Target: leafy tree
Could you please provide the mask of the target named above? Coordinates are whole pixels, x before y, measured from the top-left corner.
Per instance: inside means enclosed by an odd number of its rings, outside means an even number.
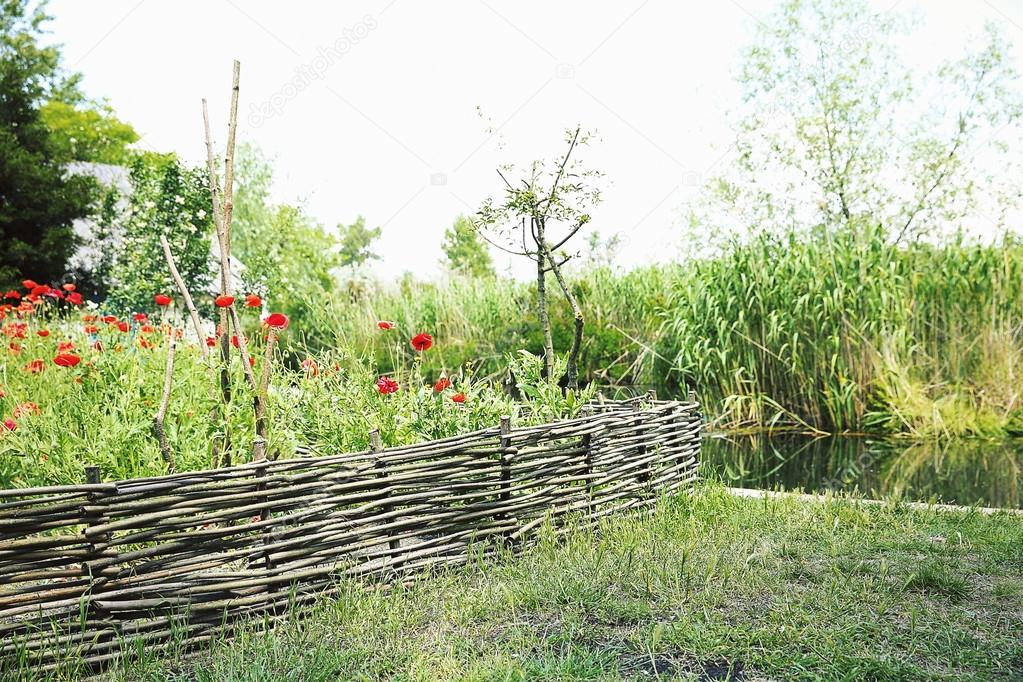
[[[709,200],[690,216],[701,234],[690,243],[707,243],[706,226],[728,225],[727,233],[803,230],[826,236],[838,230],[881,224],[893,243],[920,236],[940,228],[957,229],[964,218],[984,214],[1003,225],[1007,208],[1018,198],[1020,162],[1009,141],[1018,140],[1023,106],[1018,75],[1010,64],[1008,44],[991,26],[972,50],[923,80],[899,54],[897,40],[910,26],[894,13],[874,11],[866,0],[787,0],[773,16],[763,22],[752,46],[746,51],[740,78],[744,104],[737,117],[734,163],[710,183]]]
[[[117,165],[127,165],[135,155],[128,146],[140,140],[139,136],[132,126],[118,119],[109,105],[101,103],[78,105],[58,100],[51,100],[40,108],[41,118],[51,132],[54,153],[63,159]]]
[[[480,236],[470,220],[464,216],[458,216],[453,225],[445,230],[442,248],[445,255],[447,267],[454,272],[472,277],[493,277],[495,273],[492,258],[486,243]]]
[[[113,257],[102,262],[107,269],[97,275],[110,288],[106,302],[112,309],[123,311],[148,310],[154,308],[153,295],[162,291],[174,295],[175,287],[168,271],[159,240],[161,234],[166,236],[171,246],[179,271],[193,296],[201,306],[212,291],[213,270],[211,260],[213,226],[206,172],[203,168],[186,168],[175,156],[141,155],[132,162],[130,173],[132,190],[124,210],[111,209],[108,197],[103,207],[111,212],[104,236]]]
[[[505,175],[516,169],[512,164],[497,170],[505,186],[504,201],[498,204],[488,198],[477,213],[481,229],[492,231],[498,239],[505,239],[507,246],[490,241],[506,252],[528,258],[537,265],[537,308],[544,339],[544,377],[552,378],[555,360],[546,288],[546,274],[552,272],[562,293],[573,311],[574,333],[565,374],[559,381],[565,389],[577,389],[578,359],[581,346],[584,322],[582,311],[560,268],[574,256],[560,252],[568,243],[590,220],[589,210],[601,202],[599,181],[603,174],[593,169],[585,169],[574,153],[580,147],[589,144],[591,137],[578,127],[566,131],[566,153],[553,161],[535,160],[514,184]]]
[[[0,243],[0,285],[7,286],[25,276],[45,281],[58,280],[64,275],[66,262],[77,246],[72,222],[89,214],[98,190],[97,183],[90,177],[65,173],[58,139],[45,123],[39,110],[50,97],[75,90],[75,79],[63,76],[60,71],[60,53],[57,47],[39,45],[41,26],[48,18],[41,6],[29,10],[27,0],[0,0],[0,198]]]
[[[296,321],[295,328],[303,330],[312,346],[324,344],[331,331],[324,328],[325,339],[318,338],[322,325],[314,324],[325,302],[333,293],[336,284],[332,272],[342,264],[337,240],[297,207],[283,204],[274,204],[270,198],[273,170],[270,160],[255,146],[243,143],[236,154],[236,180],[234,208],[232,249],[245,268],[242,274],[248,290],[270,299],[275,310],[283,312]]]
[[[621,236],[617,233],[603,239],[599,231],[594,230],[587,235],[585,246],[584,259],[585,264],[594,267],[613,267],[617,259],[619,249],[621,245]]]
[[[373,243],[382,235],[382,228],[378,227],[370,229],[365,227],[365,218],[360,215],[352,225],[339,225],[339,254],[341,266],[357,267],[372,259],[378,259],[381,257],[371,250]]]

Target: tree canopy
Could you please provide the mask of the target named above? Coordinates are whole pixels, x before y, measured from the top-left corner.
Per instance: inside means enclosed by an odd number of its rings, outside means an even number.
[[[486,243],[478,233],[470,220],[464,216],[459,216],[451,226],[445,230],[442,247],[448,269],[456,273],[473,277],[491,277],[495,274],[492,257]]]
[[[89,213],[96,197],[97,183],[91,177],[67,174],[60,151],[60,140],[47,126],[40,113],[41,107],[54,95],[74,88],[74,80],[63,75],[60,69],[60,53],[56,47],[39,45],[40,27],[48,18],[40,7],[30,9],[26,0],[2,0],[0,15],[0,199],[0,240],[4,245],[0,252],[0,286],[7,286],[25,276],[44,281],[58,281],[64,274],[66,262],[77,245],[72,221]]]
[[[912,25],[896,13],[875,11],[866,0],[788,0],[761,24],[755,40],[745,52],[739,78],[743,103],[735,115],[735,142],[725,171],[709,180],[709,200],[694,211],[692,224],[701,232],[694,244],[706,244],[710,232],[724,225],[726,233],[799,231],[824,234],[871,225],[880,226],[894,242],[942,230],[957,230],[986,217],[1003,227],[1006,207],[1017,198],[1021,170],[1017,151],[1010,142],[1018,139],[1023,112],[1018,75],[1012,66],[1005,38],[992,26],[966,46],[962,57],[942,64],[929,73],[912,65],[900,51]]]

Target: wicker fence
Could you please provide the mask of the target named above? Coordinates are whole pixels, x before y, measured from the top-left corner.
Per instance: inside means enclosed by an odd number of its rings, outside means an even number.
[[[470,550],[486,553],[529,543],[531,532],[548,520],[561,532],[625,510],[649,507],[658,496],[679,491],[696,479],[701,419],[696,402],[667,402],[644,405],[635,402],[594,405],[583,418],[513,429],[507,419],[498,427],[422,444],[325,457],[309,457],[103,484],[93,469],[84,485],[0,491],[0,671],[27,660],[38,671],[56,668],[66,659],[101,666],[132,646],[153,652],[186,640],[192,645],[212,638],[222,626],[251,615],[283,612],[335,590],[341,577],[401,580],[416,571],[466,562]]]

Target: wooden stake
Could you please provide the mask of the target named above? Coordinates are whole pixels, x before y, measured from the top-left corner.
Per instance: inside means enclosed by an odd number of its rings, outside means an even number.
[[[160,404],[157,412],[153,420],[153,430],[161,451],[161,455],[167,464],[169,473],[173,473],[176,467],[175,458],[168,441],[164,427],[172,386],[176,340],[176,320],[172,319],[168,333],[168,345],[167,358]]]

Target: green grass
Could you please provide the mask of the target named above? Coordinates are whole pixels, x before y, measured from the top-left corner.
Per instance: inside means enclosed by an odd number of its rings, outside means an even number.
[[[307,619],[291,619],[272,630],[253,624],[233,639],[216,641],[195,655],[142,661],[112,673],[112,679],[221,681],[322,680],[533,680],[706,679],[787,680],[1012,680],[1023,676],[1023,520],[1006,515],[988,517],[974,512],[932,512],[838,500],[803,502],[789,498],[758,500],[733,498],[716,484],[706,484],[691,497],[665,500],[651,517],[614,519],[596,536],[580,531],[559,544],[546,537],[525,554],[429,577],[390,592],[350,585],[342,598],[323,602]]]

